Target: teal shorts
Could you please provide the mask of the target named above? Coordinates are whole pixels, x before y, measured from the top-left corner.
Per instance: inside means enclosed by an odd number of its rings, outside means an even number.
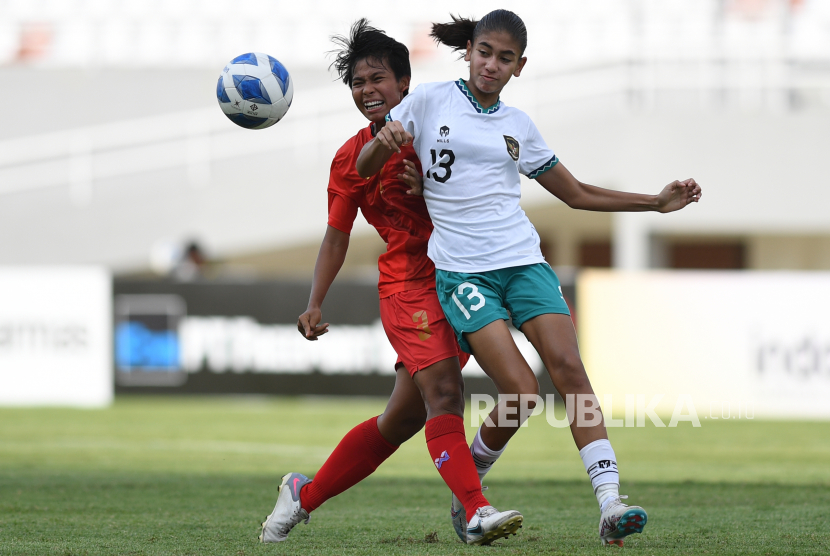
[[[469,345],[463,335],[480,329],[494,321],[512,319],[513,324],[518,330],[527,321],[542,314],[571,314],[564,299],[558,278],[547,263],[539,263],[531,265],[513,267],[478,273],[464,273],[436,270],[436,288],[441,306],[457,337],[460,346],[466,353],[472,353]]]

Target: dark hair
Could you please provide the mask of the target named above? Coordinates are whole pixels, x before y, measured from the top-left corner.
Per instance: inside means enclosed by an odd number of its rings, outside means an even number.
[[[438,43],[446,45],[456,51],[465,51],[469,40],[472,44],[481,35],[487,32],[502,31],[511,35],[518,43],[521,57],[527,47],[527,31],[524,23],[519,16],[509,10],[497,9],[487,14],[479,21],[451,15],[452,22],[432,25],[432,30],[430,34]]]
[[[346,84],[351,86],[355,67],[360,60],[369,59],[376,59],[385,67],[393,72],[397,80],[407,77],[411,77],[411,68],[409,58],[409,51],[407,47],[389,36],[383,31],[370,26],[367,18],[361,18],[352,25],[349,36],[336,35],[331,37],[332,42],[341,47],[330,52],[337,55],[335,61],[331,64],[336,70],[340,79]]]

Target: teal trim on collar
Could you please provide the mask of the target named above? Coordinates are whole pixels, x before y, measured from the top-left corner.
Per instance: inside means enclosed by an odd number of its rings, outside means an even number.
[[[481,105],[467,87],[465,81],[460,77],[456,84],[460,91],[464,93],[475,109],[478,113],[487,114],[495,113],[500,108],[501,104],[500,99],[493,105],[485,109],[481,107]]]

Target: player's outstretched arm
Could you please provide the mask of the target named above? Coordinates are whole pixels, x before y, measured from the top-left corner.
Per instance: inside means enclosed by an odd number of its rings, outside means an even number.
[[[699,201],[702,191],[699,185],[692,178],[680,181],[676,180],[669,184],[657,195],[648,195],[610,190],[579,182],[560,162],[536,179],[542,186],[569,206],[576,209],[609,212],[625,212],[654,211],[666,213],[682,209],[690,203]]]
[[[322,317],[321,306],[330,287],[343,264],[349,245],[349,235],[329,225],[321,245],[315,267],[310,298],[307,309],[304,313],[299,316],[297,325],[300,333],[307,339],[315,342],[319,337],[328,332],[329,323],[321,323]]]
[[[413,136],[405,130],[399,121],[392,121],[387,123],[377,134],[375,138],[364,146],[356,162],[356,169],[361,178],[369,178],[381,170],[394,152],[401,153],[400,146],[409,143],[413,140]]]

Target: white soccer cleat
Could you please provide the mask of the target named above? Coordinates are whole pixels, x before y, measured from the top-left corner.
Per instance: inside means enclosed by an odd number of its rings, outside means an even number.
[[[467,541],[466,537],[467,525],[466,512],[464,506],[453,492],[452,496],[451,511],[451,520],[455,531],[461,542],[466,543]],[[482,487],[482,492],[488,490],[487,486]]]
[[[604,511],[602,511],[599,526],[599,535],[603,545],[614,545],[622,547],[624,537],[636,533],[641,533],[647,522],[647,515],[644,509],[638,506],[629,506],[621,502],[628,496],[622,496],[609,502]]]
[[[312,482],[305,476],[298,473],[290,473],[283,476],[281,485],[278,490],[278,499],[273,511],[269,514],[261,525],[262,529],[259,538],[261,543],[283,542],[292,528],[302,521],[307,524],[310,519],[309,514],[301,508],[300,497],[300,491],[304,485]]]
[[[482,545],[489,544],[495,540],[507,537],[511,534],[515,535],[517,530],[522,527],[523,517],[519,512],[515,510],[500,512],[492,506],[484,506],[476,510],[466,529],[466,543],[472,545]]]

